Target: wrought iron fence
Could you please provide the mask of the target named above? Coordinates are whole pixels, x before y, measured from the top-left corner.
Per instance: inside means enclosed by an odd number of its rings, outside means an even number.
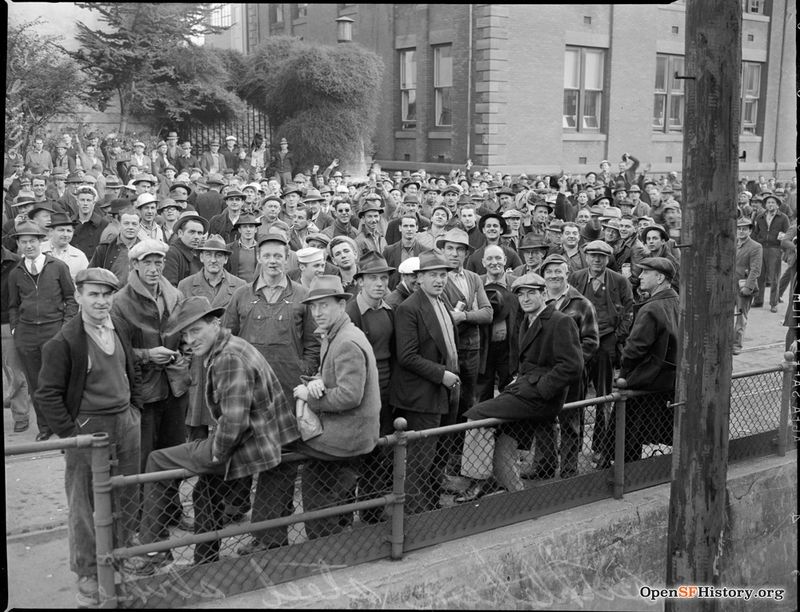
[[[196,155],[209,150],[209,144],[213,138],[219,138],[221,146],[225,146],[225,138],[230,135],[235,136],[239,145],[244,146],[249,150],[253,141],[255,134],[260,133],[268,147],[272,141],[272,134],[270,124],[267,115],[248,105],[247,111],[234,121],[226,121],[218,120],[207,124],[192,120],[188,120],[179,125],[178,133],[181,137],[191,141]]]
[[[397,419],[395,433],[382,438],[371,455],[331,463],[289,453],[278,468],[239,483],[180,470],[112,477],[107,440],[92,443],[100,607],[170,607],[250,591],[332,569],[384,558],[400,559],[405,552],[573,507],[668,481],[670,477],[674,404],[670,395],[620,389],[611,394],[565,405],[556,424],[544,426],[490,419],[420,431],[405,431],[405,420]],[[789,422],[793,361],[778,366],[734,375],[730,412],[730,461],[786,451],[790,433]],[[134,486],[143,488],[143,507],[123,507],[121,491]],[[127,521],[139,524],[138,534],[132,535],[119,527]],[[45,448],[40,442],[29,450]]]

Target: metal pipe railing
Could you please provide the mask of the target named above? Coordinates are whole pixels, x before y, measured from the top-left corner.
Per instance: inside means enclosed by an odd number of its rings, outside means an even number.
[[[117,608],[117,602],[114,567],[113,563],[114,529],[112,501],[111,466],[109,436],[106,432],[91,435],[92,441],[91,459],[94,503],[94,519],[96,550],[99,608]]]
[[[5,447],[4,452],[5,456],[11,456],[25,454],[37,454],[44,451],[59,450],[64,450],[74,448],[88,448],[92,446],[93,440],[93,435],[87,434],[82,434],[74,437],[19,444]]]
[[[781,367],[783,373],[781,406],[779,418],[778,434],[777,439],[777,455],[783,457],[785,455],[788,442],[788,438],[791,434],[789,426],[789,416],[791,411],[791,407],[793,392],[793,379],[796,368],[793,352],[787,351],[784,355],[784,362]]]

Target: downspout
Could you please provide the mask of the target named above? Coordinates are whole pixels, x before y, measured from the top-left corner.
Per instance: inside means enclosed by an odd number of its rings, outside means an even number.
[[[465,165],[467,160],[471,158],[471,138],[472,118],[471,97],[473,62],[473,44],[472,39],[473,17],[473,5],[468,3],[468,63],[467,86],[467,115],[466,152]]]
[[[774,174],[777,181],[778,175],[778,161],[777,157],[780,114],[780,109],[782,86],[783,67],[784,63],[785,37],[788,15],[788,1],[784,0],[784,19],[782,23],[780,65],[779,64],[778,86],[778,97],[775,116],[776,128],[773,152]]]

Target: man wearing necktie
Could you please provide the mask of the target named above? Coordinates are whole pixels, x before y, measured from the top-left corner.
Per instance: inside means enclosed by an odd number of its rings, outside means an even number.
[[[442,255],[433,250],[421,253],[418,277],[418,289],[396,307],[395,314],[395,338],[397,359],[392,377],[390,401],[396,417],[402,417],[407,421],[409,430],[422,430],[438,427],[441,423],[443,415],[447,415],[452,396],[457,393],[460,385],[458,352],[457,348],[458,332],[449,308],[442,300],[450,264]],[[417,439],[409,447],[406,486],[407,495],[406,508],[409,513],[417,513],[437,508],[441,488],[442,462],[436,459],[437,437]]]
[[[101,268],[90,268],[77,273],[75,298],[80,308],[80,315],[70,320],[43,348],[42,367],[36,397],[50,429],[60,437],[106,432],[115,451],[114,475],[139,474],[141,401],[140,371],[128,339],[131,333],[125,320],[110,316],[112,300],[120,285],[114,273]],[[73,449],[65,450],[65,485],[69,510],[70,569],[78,575],[78,601],[84,605],[98,604],[97,567],[93,518],[93,501],[91,449]],[[119,490],[119,510],[121,514],[115,545],[126,546],[135,530],[135,519],[138,506],[138,488],[134,485]]]

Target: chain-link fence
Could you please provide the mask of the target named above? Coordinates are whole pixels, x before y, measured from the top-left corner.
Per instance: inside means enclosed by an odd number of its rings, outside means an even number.
[[[675,404],[673,394],[619,390],[613,394],[566,405],[555,422],[482,420],[421,431],[403,431],[405,422],[398,418],[396,433],[381,439],[378,447],[367,456],[330,462],[289,454],[278,467],[254,477],[227,481],[219,475],[194,475],[183,470],[111,477],[108,465],[95,470],[95,490],[101,501],[96,512],[100,592],[116,594],[103,603],[125,607],[172,607],[261,588],[335,568],[388,557],[400,558],[404,552],[553,512],[669,480]],[[735,376],[731,401],[731,459],[775,452],[783,452],[787,439],[792,365]],[[750,445],[743,451],[734,451],[737,444]],[[132,486],[142,495],[130,495]]]

